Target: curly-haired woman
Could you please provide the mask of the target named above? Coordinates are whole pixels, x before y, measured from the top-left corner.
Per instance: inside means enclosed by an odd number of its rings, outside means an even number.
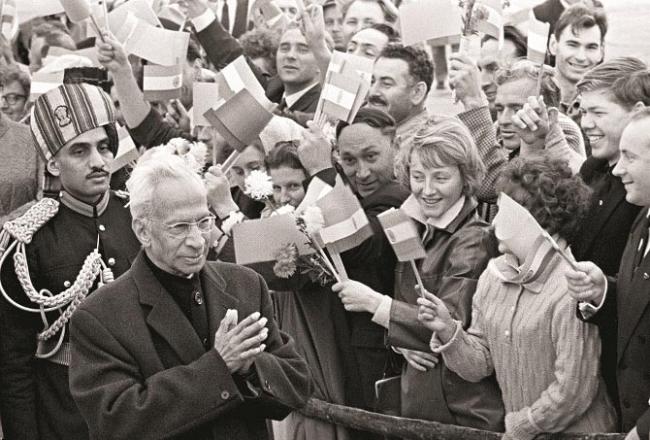
[[[576,316],[576,302],[569,296],[565,274],[571,267],[558,253],[546,253],[544,246],[537,245],[534,237],[512,233],[508,225],[520,220],[509,218],[502,211],[493,222],[500,250],[504,255],[492,260],[479,280],[472,306],[472,324],[467,331],[452,318],[445,304],[433,295],[426,293],[426,299],[420,299],[419,321],[436,333],[441,345],[431,344],[432,352],[441,353],[446,365],[468,381],[477,381],[495,372],[501,389],[506,410],[506,439],[532,439],[542,432],[608,432],[615,428],[615,416],[599,372],[599,357],[601,346],[597,327],[580,321]],[[574,177],[565,163],[541,156],[515,159],[504,170],[497,183],[497,189],[525,207],[540,225],[568,252],[566,241],[575,234],[588,208],[590,191],[579,177]]]

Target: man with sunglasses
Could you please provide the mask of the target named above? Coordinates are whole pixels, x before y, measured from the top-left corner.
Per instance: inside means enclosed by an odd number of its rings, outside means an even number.
[[[36,439],[89,439],[88,430],[70,394],[68,382],[68,369],[71,354],[68,333],[68,321],[78,305],[100,285],[111,281],[129,268],[140,246],[131,228],[131,218],[122,198],[109,190],[110,177],[109,168],[117,151],[118,143],[113,107],[110,98],[100,88],[84,84],[61,86],[37,98],[31,116],[31,134],[49,172],[60,178],[63,190],[58,201],[45,198],[35,204],[25,215],[4,225],[4,233],[8,232],[19,246],[7,248],[1,269],[3,296],[0,301],[0,408],[5,438]],[[40,316],[41,307],[47,312]]]
[[[150,150],[142,156],[126,184],[131,196],[129,208],[133,217],[132,228],[142,247],[130,270],[119,279],[103,288],[81,305],[71,322],[72,358],[70,373],[71,392],[88,425],[92,438],[115,439],[169,438],[194,440],[225,439],[267,439],[266,418],[282,419],[295,408],[303,405],[310,394],[310,379],[306,363],[297,353],[292,339],[278,329],[273,317],[273,306],[265,281],[251,269],[227,263],[206,261],[215,219],[210,213],[206,185],[196,173],[176,155]]]

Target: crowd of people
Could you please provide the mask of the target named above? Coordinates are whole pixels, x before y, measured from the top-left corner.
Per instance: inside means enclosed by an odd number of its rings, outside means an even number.
[[[504,439],[531,440],[541,433],[625,433],[626,440],[645,439],[650,435],[650,256],[650,69],[644,60],[630,56],[606,58],[607,15],[596,0],[546,0],[530,11],[539,20],[551,23],[545,65],[529,61],[526,27],[519,23],[505,24],[502,38],[476,33],[481,51],[473,54],[437,41],[401,44],[399,0],[276,0],[175,0],[152,2],[162,27],[190,34],[179,98],[152,102],[143,91],[143,71],[150,62],[131,54],[106,23],[95,30],[63,13],[31,18],[0,40],[0,414],[4,439],[228,439],[323,440],[378,439],[382,436],[308,417],[299,411],[310,398],[376,412],[502,433]],[[371,232],[342,253],[320,248],[321,262],[336,263],[320,272],[293,269],[278,274],[279,261],[238,264],[238,228],[283,213],[306,216],[320,192],[343,185],[353,193]],[[195,124],[193,84],[219,82],[218,74],[242,56],[273,107],[273,117],[255,140],[239,148],[217,126]],[[335,50],[370,60],[372,79],[362,105],[349,121],[322,121],[321,102]],[[425,256],[409,262],[399,258],[381,223],[382,214],[397,209],[413,223]],[[445,116],[431,104],[432,89],[452,90],[462,112]],[[138,147],[139,159],[114,167],[126,138]],[[41,92],[43,74],[62,73],[63,83]],[[254,195],[251,181],[269,184],[266,198]],[[274,229],[252,238],[261,250]],[[107,1],[106,13],[135,0]],[[532,237],[522,225],[533,223],[544,232]]]

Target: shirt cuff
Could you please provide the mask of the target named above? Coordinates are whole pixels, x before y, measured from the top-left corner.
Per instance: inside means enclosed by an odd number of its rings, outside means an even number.
[[[456,324],[456,328],[453,335],[450,339],[446,344],[440,345],[440,341],[439,341],[435,332],[432,335],[430,343],[430,348],[432,352],[437,353],[441,353],[448,349],[456,342],[462,329],[462,325],[460,321],[454,321]]]
[[[607,296],[608,284],[607,278],[605,278],[605,290],[602,298],[599,304],[596,306],[588,302],[579,302],[578,307],[583,319],[589,319],[599,311],[602,307],[605,301]]]
[[[389,328],[390,316],[390,312],[392,304],[392,298],[384,294],[380,303],[372,318],[372,322],[373,322],[385,328]]]
[[[205,12],[198,16],[192,19],[191,21],[197,33],[198,33],[204,30],[216,19],[216,15],[212,10],[208,8]]]

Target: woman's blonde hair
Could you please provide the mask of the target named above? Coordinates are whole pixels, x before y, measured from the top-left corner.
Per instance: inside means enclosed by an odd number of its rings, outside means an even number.
[[[405,187],[410,188],[410,163],[413,154],[418,154],[423,166],[427,168],[450,166],[458,166],[463,182],[463,195],[470,197],[475,195],[482,183],[485,173],[485,167],[478,153],[477,148],[471,135],[463,123],[455,117],[433,116],[426,121],[425,125],[418,130],[412,141],[402,147],[395,166],[396,176]]]

